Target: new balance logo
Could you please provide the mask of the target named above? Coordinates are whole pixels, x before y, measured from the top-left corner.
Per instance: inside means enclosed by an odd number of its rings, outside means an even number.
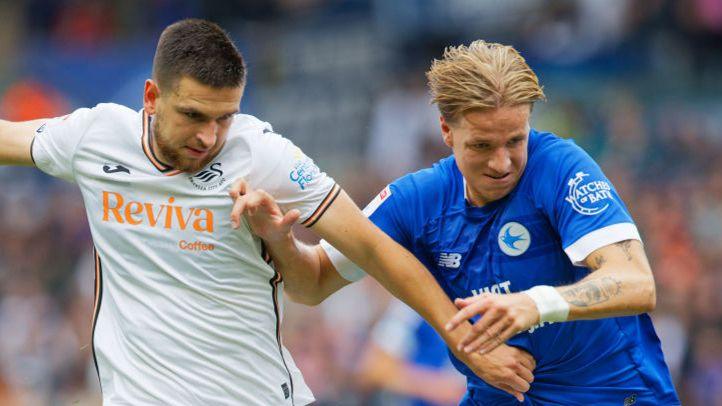
[[[107,164],[103,166],[103,171],[106,173],[111,174],[120,172],[124,172],[130,174],[130,170],[127,168],[121,165],[116,165],[112,167]]]
[[[462,255],[458,253],[441,253],[439,257],[438,266],[442,267],[455,269],[459,267]]]

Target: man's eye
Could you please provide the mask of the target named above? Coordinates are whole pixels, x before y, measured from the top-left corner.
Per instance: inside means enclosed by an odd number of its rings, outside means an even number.
[[[200,119],[200,115],[198,113],[194,112],[184,112],[184,115],[188,118],[193,120],[197,120]]]

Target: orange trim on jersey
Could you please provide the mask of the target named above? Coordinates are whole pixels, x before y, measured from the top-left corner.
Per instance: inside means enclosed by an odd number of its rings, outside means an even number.
[[[282,280],[282,276],[277,270],[271,282],[273,287],[272,291],[273,291],[274,310],[275,310],[277,322],[276,334],[279,346],[283,345],[281,343],[280,319],[280,315],[278,299],[278,287]]]
[[[95,271],[95,293],[91,335],[91,349],[96,370],[100,382],[100,374],[95,350],[94,341],[95,330],[96,328],[100,309],[102,302],[102,268],[100,256],[94,247]],[[102,393],[102,386],[101,391]]]
[[[335,200],[338,196],[340,194],[341,188],[338,184],[335,184],[327,195],[311,216],[302,223],[305,227],[312,227],[316,223]]]
[[[153,166],[166,176],[172,176],[181,173],[182,171],[173,169],[172,167],[162,162],[156,155],[153,149],[151,125],[151,118],[144,109],[143,112],[142,125],[143,125],[141,141],[141,145],[144,153]]]
[[[278,349],[284,366],[288,375],[290,386],[290,391],[289,396],[293,405],[294,403],[294,386],[293,377],[286,363],[283,350],[280,327],[281,320],[280,311],[278,300],[278,288],[283,279],[281,274],[276,271],[270,282],[272,289],[274,312],[276,319],[276,336],[278,345]]]

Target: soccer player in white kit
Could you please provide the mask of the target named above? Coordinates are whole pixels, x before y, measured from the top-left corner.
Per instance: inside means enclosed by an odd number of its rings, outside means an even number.
[[[274,132],[270,124],[238,112],[246,75],[242,57],[222,28],[203,20],[185,20],[167,27],[161,36],[153,63],[153,79],[145,82],[143,110],[135,111],[113,103],[79,109],[64,117],[20,123],[0,121],[0,164],[34,165],[46,173],[78,184],[83,196],[95,248],[96,268],[96,294],[91,345],[105,405],[306,405],[314,398],[280,339],[282,276],[274,270],[259,238],[252,234],[247,222],[231,224],[232,203],[227,190],[233,180],[242,178],[253,188],[269,191],[286,213],[283,221],[294,222],[299,219],[377,279],[390,291],[425,317],[454,349],[465,332],[444,333],[442,327],[456,309],[422,265],[367,220],[339,186],[293,144]],[[477,372],[485,367],[483,356],[458,354]],[[513,374],[514,360],[509,358],[505,372]]]

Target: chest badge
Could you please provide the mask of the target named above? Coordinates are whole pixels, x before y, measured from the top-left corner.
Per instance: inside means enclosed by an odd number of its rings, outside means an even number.
[[[503,253],[510,256],[518,256],[526,252],[530,245],[531,241],[530,232],[522,224],[515,222],[508,222],[501,227],[498,236],[498,244]]]

